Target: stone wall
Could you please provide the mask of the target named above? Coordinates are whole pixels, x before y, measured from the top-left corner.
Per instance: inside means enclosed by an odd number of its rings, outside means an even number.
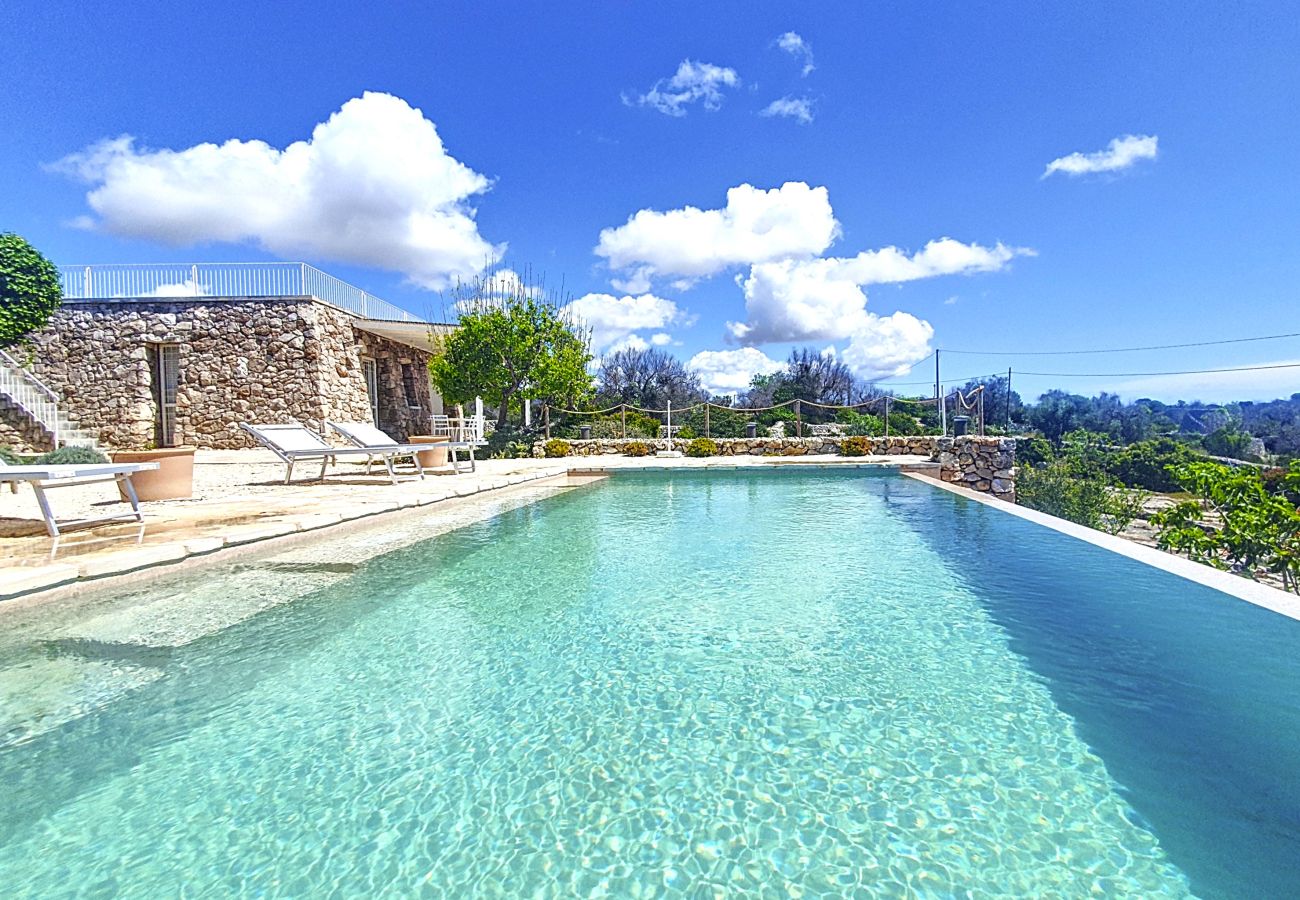
[[[371,414],[361,359],[367,355],[378,362],[382,425],[400,440],[433,411],[427,376],[428,353],[356,328],[354,317],[310,298],[198,298],[65,303],[45,329],[33,336],[33,372],[60,395],[69,418],[108,448],[140,448],[154,443],[156,412],[148,354],[149,344],[176,343],[179,357],[176,420],[177,443],[217,449],[249,447],[254,442],[236,426],[242,421],[269,423],[295,420],[320,430],[325,420],[370,422]],[[18,443],[21,416],[0,406],[0,441]],[[417,409],[410,409],[402,392],[401,363],[404,359],[416,369]]]
[[[939,475],[943,480],[1014,502],[1015,480],[1015,439],[969,436],[948,439],[934,436],[912,436],[908,437],[870,437],[870,455],[896,455],[917,456],[940,465]],[[792,438],[715,439],[720,456],[749,455],[785,456],[822,455],[842,455],[843,438],[829,437]],[[582,457],[623,454],[626,447],[633,439],[568,440],[573,455]],[[670,450],[670,442],[665,439],[640,440],[654,451]],[[679,438],[671,441],[671,449],[684,452],[691,441]],[[544,456],[544,441],[538,441],[533,448],[534,457]]]

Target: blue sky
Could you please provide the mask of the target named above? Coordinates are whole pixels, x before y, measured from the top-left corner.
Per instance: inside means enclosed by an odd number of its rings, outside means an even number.
[[[1300,361],[1300,339],[1172,351],[1072,357],[1007,357],[1000,353],[1177,343],[1298,331],[1300,180],[1297,171],[1300,28],[1293,4],[1078,4],[426,4],[89,4],[9,2],[0,7],[0,229],[19,231],[59,263],[303,259],[418,312],[441,308],[434,289],[504,250],[500,265],[542,273],[590,315],[603,346],[659,341],[723,388],[799,344],[833,348],[864,374],[906,384],[933,378],[933,362],[906,369],[932,349],[988,351],[984,356],[943,355],[945,379],[996,371],[1129,373]],[[1187,399],[1269,398],[1300,391],[1300,368],[1220,376],[1016,377],[1029,396],[1049,387]],[[1079,174],[1047,167],[1074,154],[1095,154]]]

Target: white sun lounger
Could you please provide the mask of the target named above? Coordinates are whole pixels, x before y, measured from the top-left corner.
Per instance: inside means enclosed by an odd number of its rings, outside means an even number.
[[[355,447],[341,448],[330,445],[323,437],[299,423],[260,425],[241,423],[239,427],[287,464],[284,484],[290,483],[294,466],[297,461],[321,461],[320,480],[324,479],[329,462],[337,457],[365,457],[369,460],[378,457],[382,459],[392,482],[396,485],[398,477],[393,464],[395,458],[410,457],[416,466],[420,478],[424,477],[415,458],[415,454],[428,446],[390,444],[384,447],[366,448]]]
[[[473,472],[476,466],[474,455],[475,443],[466,441],[449,441],[432,444],[401,445],[382,430],[368,423],[339,423],[329,422],[329,426],[356,447],[373,451],[377,453],[400,447],[416,447],[421,451],[436,449],[445,449],[449,452],[450,464],[453,470],[458,473],[464,471],[457,456],[458,451],[464,450],[468,452],[468,471]],[[367,463],[367,474],[370,469],[370,459]],[[418,459],[416,464],[419,469]]]
[[[8,465],[0,459],[0,482],[27,482],[32,484],[49,536],[58,539],[62,530],[73,526],[130,521],[143,522],[138,499],[130,476],[137,472],[158,469],[159,463],[103,464]],[[45,492],[51,488],[91,484],[110,481],[120,484],[131,506],[131,511],[107,516],[78,519],[56,520]]]

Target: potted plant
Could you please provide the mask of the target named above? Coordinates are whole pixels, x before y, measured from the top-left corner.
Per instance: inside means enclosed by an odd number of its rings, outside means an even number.
[[[112,452],[112,462],[119,463],[157,462],[160,468],[135,473],[130,480],[140,501],[150,501],[191,497],[193,489],[193,467],[195,447],[148,448],[139,450],[120,450]],[[124,500],[128,498],[118,485]]]
[[[440,469],[446,467],[448,463],[448,448],[444,446],[436,446],[450,441],[450,435],[409,435],[406,442],[410,444],[428,444],[432,447],[428,450],[421,451],[416,455],[421,469]]]

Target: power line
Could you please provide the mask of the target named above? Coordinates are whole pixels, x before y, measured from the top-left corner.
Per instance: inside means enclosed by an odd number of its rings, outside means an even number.
[[[997,373],[983,374],[958,378],[943,377],[942,382],[949,384],[959,383],[964,384],[970,381],[989,378],[1005,378],[1005,376]],[[887,388],[910,386],[926,386],[933,387],[935,383],[932,379],[924,382],[901,383],[877,381],[872,384]]]
[[[1224,373],[1266,370],[1300,368],[1300,363],[1287,363],[1266,365],[1196,370],[1155,372],[1097,373],[1052,373],[1016,371],[1015,375],[1049,377],[1072,377],[1095,378],[1136,377]]]
[[[946,348],[940,348],[944,354],[1008,356],[1039,356],[1099,354],[1189,348],[1255,342],[1300,337],[1300,332],[1292,333],[1233,339],[1173,344],[1101,349],[1041,351],[1007,351],[1003,352],[991,351],[954,350]]]

